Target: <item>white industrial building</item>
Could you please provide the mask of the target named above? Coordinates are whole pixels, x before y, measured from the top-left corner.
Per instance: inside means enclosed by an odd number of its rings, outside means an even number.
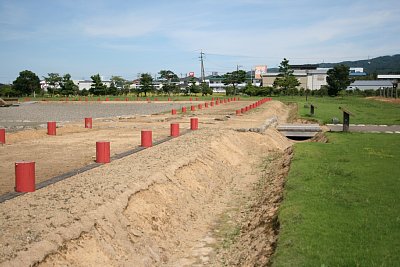
[[[387,88],[392,88],[393,86],[392,82],[388,80],[356,80],[347,87],[347,90],[356,90],[354,89],[363,90],[375,90]]]

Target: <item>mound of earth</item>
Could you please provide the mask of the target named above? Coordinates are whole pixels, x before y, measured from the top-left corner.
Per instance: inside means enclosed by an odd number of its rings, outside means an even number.
[[[235,265],[250,266],[267,264],[276,239],[276,212],[281,198],[284,176],[290,162],[291,142],[271,128],[262,133],[234,131],[238,127],[251,127],[262,124],[269,115],[279,114],[279,121],[289,113],[285,106],[275,102],[243,117],[218,124],[211,115],[203,114],[204,127],[169,141],[67,179],[32,193],[1,203],[0,266],[208,266]]]

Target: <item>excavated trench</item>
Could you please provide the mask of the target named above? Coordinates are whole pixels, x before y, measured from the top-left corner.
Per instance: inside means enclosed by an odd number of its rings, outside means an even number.
[[[235,131],[244,124],[242,119],[232,122],[226,127],[200,129],[156,146],[125,157],[36,191],[2,203],[0,226],[2,233],[0,237],[0,266],[262,266],[267,265],[274,250],[278,228],[277,211],[281,201],[285,177],[289,168],[292,153],[291,142],[271,126],[274,120],[269,120],[255,132],[250,130]],[[261,117],[270,118],[264,114],[278,114],[278,121],[286,121],[286,110],[281,103],[273,103]]]
[[[213,131],[205,130],[190,134],[161,145],[156,148],[133,155],[109,164],[106,169],[101,167],[80,175],[75,179],[75,183],[95,176],[104,192],[99,192],[97,198],[82,196],[82,202],[74,202],[71,198],[50,199],[47,190],[62,188],[64,181],[41,190],[42,196],[35,197],[45,203],[50,201],[64,202],[51,204],[58,209],[47,210],[34,207],[29,212],[32,225],[7,245],[8,249],[1,249],[1,266],[101,266],[194,266],[199,265],[219,266],[224,263],[243,264],[267,263],[275,243],[277,222],[276,211],[282,196],[284,176],[290,161],[290,143],[275,130],[269,129],[263,134],[249,132],[241,133],[230,130]],[[83,194],[87,190],[95,191],[96,187],[83,185],[76,194]],[[107,190],[106,184],[113,184],[113,188],[121,192],[104,194]],[[2,213],[12,220],[11,211],[6,209]],[[18,200],[27,201],[32,196],[24,195]],[[201,132],[203,138],[190,141]],[[24,241],[28,236],[33,236],[29,242]],[[240,251],[233,256],[231,250]],[[170,157],[164,157],[171,151]],[[10,233],[4,232],[5,238]]]

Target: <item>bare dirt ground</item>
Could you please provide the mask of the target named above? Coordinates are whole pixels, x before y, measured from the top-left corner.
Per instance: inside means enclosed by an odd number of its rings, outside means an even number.
[[[368,97],[366,98],[373,99],[379,101],[393,103],[400,104],[400,99],[396,98],[392,98],[376,97]]]
[[[66,124],[57,130],[58,136],[47,136],[44,130],[32,130],[13,133],[7,136],[7,145],[0,147],[1,192],[11,191],[14,185],[14,162],[22,160],[36,160],[38,183],[61,173],[86,165],[94,160],[96,141],[107,140],[111,142],[112,154],[119,153],[140,145],[140,129],[152,129],[154,139],[166,138],[169,134],[170,122],[179,122],[181,130],[189,128],[190,116],[199,117],[199,129],[169,141],[75,176],[44,188],[0,204],[0,266],[246,266],[267,265],[274,246],[277,226],[276,211],[281,199],[285,173],[289,167],[292,143],[271,127],[263,134],[251,132],[239,132],[234,129],[260,127],[269,118],[276,116],[279,122],[286,122],[290,112],[289,107],[275,101],[269,102],[241,116],[234,116],[235,110],[251,103],[240,101],[177,115],[163,114],[94,120],[94,129],[84,129],[81,122]]]

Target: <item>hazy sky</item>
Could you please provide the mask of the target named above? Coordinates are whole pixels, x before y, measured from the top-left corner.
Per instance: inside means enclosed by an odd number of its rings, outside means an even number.
[[[138,73],[147,72],[154,74],[163,69],[169,69],[181,76],[193,70],[198,77],[200,72],[199,54],[201,49],[205,54],[205,66],[206,74],[216,71],[220,73],[235,70],[237,64],[248,70],[255,65],[263,64],[276,68],[285,56],[292,64],[330,62],[363,59],[400,53],[400,0],[394,0],[235,0],[150,0],[146,1],[108,0],[0,0],[0,82],[13,82],[20,71],[27,69],[36,73],[40,78],[50,72],[70,73],[74,79],[89,79],[91,75],[98,73],[106,78],[116,74],[128,79],[136,78]]]

